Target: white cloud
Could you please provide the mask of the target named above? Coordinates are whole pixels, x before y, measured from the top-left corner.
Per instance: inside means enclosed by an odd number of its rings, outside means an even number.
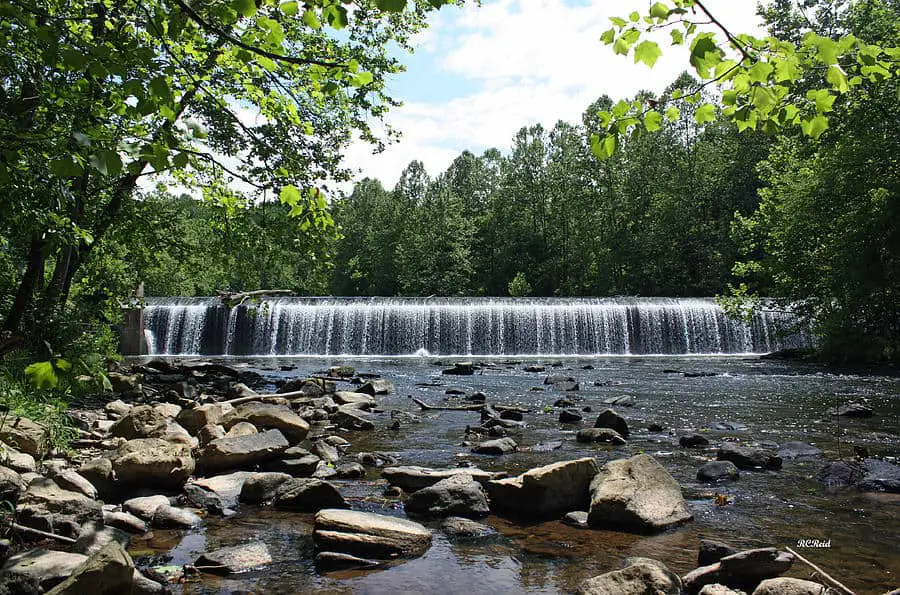
[[[645,0],[591,0],[584,6],[571,6],[560,0],[498,0],[479,7],[470,5],[454,16],[446,16],[445,11],[433,22],[420,50],[435,57],[431,77],[454,75],[472,81],[475,91],[465,96],[432,103],[410,102],[390,114],[389,122],[405,136],[378,156],[356,143],[348,152],[347,164],[362,170],[361,176],[379,177],[388,188],[395,184],[403,168],[413,159],[421,159],[432,176],[442,171],[465,148],[477,153],[494,146],[505,151],[518,128],[538,122],[550,127],[558,120],[579,121],[584,108],[604,93],[614,98],[629,97],[643,88],[659,92],[682,71],[689,68],[687,49],[669,46],[667,34],[659,38],[664,54],[652,70],[614,53],[598,39],[610,27],[609,16],[624,16],[633,10],[645,12],[650,4]],[[731,31],[759,34],[755,0],[706,0],[711,12]]]

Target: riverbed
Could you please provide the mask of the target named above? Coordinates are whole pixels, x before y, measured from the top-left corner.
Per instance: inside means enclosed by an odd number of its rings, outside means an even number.
[[[265,357],[220,359],[229,365],[256,371],[274,383],[345,365],[392,380],[396,391],[378,398],[380,412],[374,432],[335,432],[353,443],[346,456],[373,451],[391,452],[403,464],[452,468],[465,461],[484,469],[516,473],[555,461],[594,455],[600,463],[641,453],[653,454],[679,482],[695,516],[694,522],[652,537],[574,528],[557,521],[532,524],[491,516],[485,521],[499,532],[494,537],[476,542],[451,541],[437,529],[439,522],[421,521],[435,529],[433,546],[424,556],[378,570],[319,574],[313,565],[312,516],[242,506],[232,518],[209,517],[199,530],[188,532],[159,531],[131,543],[137,563],[188,565],[205,551],[256,539],[266,542],[275,563],[260,570],[228,578],[202,576],[182,586],[185,593],[512,593],[564,593],[574,591],[582,580],[615,569],[626,556],[656,557],[680,574],[695,568],[699,538],[718,539],[740,548],[790,546],[859,593],[880,593],[900,586],[900,495],[861,493],[854,488],[828,488],[815,478],[826,461],[849,460],[865,451],[872,457],[897,457],[900,452],[900,378],[890,375],[829,373],[813,365],[765,360],[755,356],[664,357],[475,358],[483,367],[471,376],[447,376],[440,372],[460,358]],[[785,460],[781,471],[742,471],[740,481],[714,486],[696,481],[696,470],[715,455],[715,446],[726,439],[773,447],[799,440],[821,449],[821,456]],[[524,431],[511,433],[521,450],[499,458],[472,454],[466,441],[466,427],[478,425],[478,412],[422,410],[411,397],[432,405],[463,405],[474,391],[485,392],[489,403],[527,407]],[[634,397],[633,407],[615,407],[632,429],[627,445],[617,447],[576,443],[574,435],[579,427],[590,427],[604,400],[625,395]],[[385,485],[377,468],[368,468],[365,480],[335,481],[353,508],[403,517],[402,503],[384,496]],[[827,409],[848,402],[864,402],[876,412],[872,418],[848,419],[826,415]],[[583,425],[558,423],[560,398],[571,399],[584,416]],[[709,448],[689,449],[678,446],[679,434],[697,430],[711,440]],[[571,376],[578,384],[578,391],[565,391],[543,383],[548,375]],[[831,547],[797,549],[799,540],[821,540]],[[797,561],[789,575],[808,579],[811,571]],[[525,372],[527,365],[544,365],[544,372]],[[716,504],[716,493],[728,498],[725,506]]]

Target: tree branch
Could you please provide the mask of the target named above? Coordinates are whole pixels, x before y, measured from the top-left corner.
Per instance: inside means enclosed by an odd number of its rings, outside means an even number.
[[[721,22],[717,20],[703,4],[700,0],[695,0],[694,4],[702,10],[703,12],[710,20],[714,24],[724,33],[726,37],[737,50],[742,54],[744,58],[751,61],[755,61],[756,58],[747,52],[743,44],[739,42],[736,38]]]

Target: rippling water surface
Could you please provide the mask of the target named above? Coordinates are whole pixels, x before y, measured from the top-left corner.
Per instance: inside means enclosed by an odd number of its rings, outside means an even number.
[[[349,454],[377,450],[395,453],[402,463],[446,468],[466,459],[485,469],[515,472],[559,460],[595,455],[599,463],[644,452],[654,455],[680,483],[696,517],[692,524],[651,537],[571,528],[557,521],[528,525],[492,516],[486,520],[500,535],[483,543],[452,542],[436,530],[433,546],[423,557],[379,570],[317,574],[313,565],[312,516],[245,507],[232,519],[211,518],[196,533],[160,532],[131,545],[140,562],[150,549],[164,555],[155,558],[169,564],[191,563],[201,552],[258,538],[266,542],[276,562],[265,569],[229,578],[204,577],[183,587],[185,593],[518,593],[571,593],[583,579],[615,569],[626,555],[658,558],[680,574],[694,568],[699,538],[720,539],[739,547],[796,546],[798,539],[831,539],[830,549],[804,549],[799,552],[860,593],[880,593],[900,585],[900,496],[885,494],[862,494],[853,489],[828,490],[814,479],[825,460],[853,457],[853,446],[864,447],[873,455],[898,456],[900,439],[900,379],[894,376],[826,373],[813,366],[739,357],[655,357],[520,360],[494,359],[480,360],[486,367],[474,376],[442,376],[439,370],[453,359],[280,358],[225,359],[227,363],[258,371],[274,381],[320,371],[332,365],[351,365],[359,372],[377,373],[393,381],[397,391],[380,399],[375,432],[341,432],[352,444]],[[695,481],[696,470],[716,451],[678,447],[678,433],[728,421],[745,425],[747,430],[707,432],[713,446],[724,439],[780,444],[791,441],[810,442],[823,451],[822,457],[788,462],[780,472],[743,472],[739,482],[715,488]],[[421,411],[409,396],[437,405],[465,404],[465,398],[445,395],[449,388],[488,393],[489,402],[530,407],[523,433],[513,434],[523,451],[503,457],[474,456],[463,443],[466,425],[478,425],[478,412]],[[576,426],[559,424],[553,403],[563,396],[576,400],[577,408],[592,407],[583,423],[591,425],[605,398],[633,395],[636,406],[617,409],[628,421],[632,433],[628,445],[615,448],[575,443]],[[402,516],[403,506],[382,496],[385,485],[376,469],[369,469],[366,480],[337,482],[352,508]],[[877,414],[869,420],[829,419],[824,412],[835,404],[865,399]],[[579,392],[560,392],[542,383],[547,373],[571,376],[581,382]],[[392,409],[419,415],[419,422],[403,423],[400,430],[390,430]],[[561,440],[561,449],[529,453],[529,446]],[[789,574],[808,579],[811,571],[797,561]],[[525,364],[547,364],[546,373],[524,373]],[[728,506],[715,506],[712,499],[716,491],[732,499]],[[647,427],[658,422],[666,431],[653,433]],[[713,374],[687,378],[682,372]]]

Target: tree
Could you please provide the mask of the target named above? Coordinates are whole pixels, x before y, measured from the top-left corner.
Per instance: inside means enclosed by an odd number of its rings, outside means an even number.
[[[67,303],[76,275],[136,194],[140,179],[164,172],[180,185],[204,190],[207,197],[231,207],[243,198],[227,182],[240,181],[253,194],[274,192],[288,208],[300,231],[326,242],[334,227],[320,186],[327,179],[344,179],[347,173],[339,166],[340,151],[355,128],[363,138],[376,141],[368,122],[397,103],[385,93],[385,77],[401,68],[388,47],[395,43],[404,48],[410,35],[424,26],[425,12],[446,2],[438,0],[416,2],[369,0],[357,3],[352,13],[338,0],[311,0],[305,3],[239,0],[192,3],[187,0],[112,1],[108,0],[2,0],[0,8],[0,174],[0,211],[7,213],[0,234],[6,241],[3,252],[20,266],[14,297],[6,308],[5,331],[17,332],[28,314],[32,320],[53,318]]]

